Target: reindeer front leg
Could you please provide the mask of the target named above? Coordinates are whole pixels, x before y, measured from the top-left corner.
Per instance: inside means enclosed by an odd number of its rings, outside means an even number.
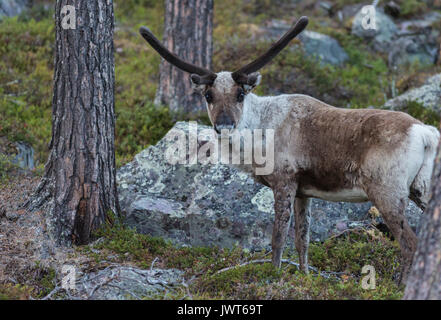
[[[289,227],[291,215],[292,215],[294,200],[296,191],[296,187],[294,188],[291,186],[284,185],[273,188],[274,197],[275,201],[274,205],[275,213],[275,218],[272,236],[272,263],[276,268],[280,268],[281,264],[281,259]]]

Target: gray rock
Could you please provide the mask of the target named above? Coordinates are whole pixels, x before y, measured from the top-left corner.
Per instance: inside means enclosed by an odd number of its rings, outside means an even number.
[[[117,174],[120,204],[126,217],[125,222],[139,232],[170,239],[180,245],[230,247],[236,244],[254,250],[270,247],[274,213],[273,206],[274,201],[272,191],[234,168],[221,164],[171,164],[167,161],[172,138],[177,131],[185,132],[185,138],[194,138],[196,133],[188,131],[188,122],[178,122],[174,127],[159,143],[144,150],[136,156],[134,160],[120,169]],[[336,203],[314,199],[312,203],[312,214],[311,237],[312,241],[322,241],[334,234],[341,232],[344,225],[350,228],[370,225],[372,218],[367,214],[372,204]],[[420,211],[412,206],[409,211],[414,228],[417,224]],[[198,136],[199,147],[208,141],[207,136]],[[198,125],[198,130],[211,129],[206,126]],[[292,239],[293,232],[291,227],[290,235]]]
[[[302,45],[303,50],[307,56],[316,58],[323,64],[341,65],[343,63],[348,60],[348,55],[340,45],[337,40],[327,35],[312,31],[304,30],[298,37]],[[291,25],[284,21],[274,19],[267,23],[267,26],[263,28],[263,34],[267,40],[276,41],[291,28]]]
[[[341,21],[339,22],[344,22],[348,20],[353,18],[356,14],[364,5],[360,3],[358,4],[352,4],[343,6],[336,14],[336,17]]]
[[[414,19],[402,21],[397,25],[399,30],[399,34],[411,33],[416,31],[420,31],[426,29],[430,29],[432,25],[436,22],[440,21],[441,17],[441,13],[434,11],[432,11],[416,19]]]
[[[307,56],[315,57],[323,64],[341,65],[348,60],[348,55],[335,39],[327,35],[312,31],[306,30],[299,35],[299,39],[303,45],[303,48]]]
[[[439,48],[438,45],[437,38],[430,33],[424,33],[420,34],[413,34],[408,36],[404,36],[399,38],[393,42],[394,46],[391,46],[388,56],[388,63],[390,67],[395,67],[403,65],[410,65],[417,62],[421,66],[433,65],[437,60]]]
[[[34,169],[36,164],[34,160],[34,149],[29,143],[21,141],[11,142],[5,137],[0,137],[0,155],[5,155],[8,160],[19,167],[23,169]]]
[[[82,299],[93,300],[126,300],[154,298],[167,293],[171,293],[183,283],[183,271],[175,269],[158,269],[146,270],[128,266],[113,266],[97,272],[83,274],[76,282],[76,290],[73,294],[73,297]]]
[[[15,142],[15,145],[17,150],[17,154],[13,160],[13,163],[17,164],[20,168],[25,169],[34,169],[35,165],[34,160],[34,148],[27,143],[23,142]]]
[[[376,8],[376,29],[365,29],[361,22],[366,19],[365,13],[361,10],[355,15],[352,26],[352,33],[367,40],[371,43],[373,49],[379,52],[388,53],[388,63],[392,68],[407,64],[411,64],[417,62],[421,65],[430,65],[435,63],[439,53],[439,47],[438,38],[440,31],[430,27],[433,23],[441,18],[441,14],[434,12],[427,14],[420,19],[404,21],[397,25],[393,21],[390,17],[385,14],[381,8]]]
[[[416,101],[420,103],[424,106],[431,109],[441,112],[441,74],[437,74],[429,78],[423,86],[416,88],[407,91],[401,95],[394,98],[386,102],[384,106],[387,108],[394,110],[400,110],[406,106],[407,102],[412,101]]]
[[[432,27],[433,23],[441,20],[441,13],[435,12],[431,12],[418,19],[402,21],[402,22],[398,24],[398,31],[396,38],[390,46],[388,57],[389,66],[397,66],[417,62],[421,65],[433,65],[436,61],[439,55],[439,44],[438,39],[440,35],[440,30]]]
[[[26,9],[30,1],[26,0],[0,0],[0,19],[3,17],[12,17],[18,15]]]

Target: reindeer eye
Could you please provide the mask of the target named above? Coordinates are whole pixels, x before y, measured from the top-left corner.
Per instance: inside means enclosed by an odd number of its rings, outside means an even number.
[[[241,89],[238,89],[237,98],[237,102],[241,103],[242,102],[244,101],[245,94],[243,90],[244,89],[239,88]]]
[[[213,101],[213,97],[210,91],[207,91],[205,94],[205,98],[207,102],[207,103],[211,103]]]

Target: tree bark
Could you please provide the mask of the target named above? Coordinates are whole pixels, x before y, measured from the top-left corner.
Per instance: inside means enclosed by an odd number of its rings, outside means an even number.
[[[411,300],[426,300],[441,299],[441,143],[438,147],[438,153],[436,158],[434,171],[432,176],[431,195],[431,199],[427,208],[422,217],[418,246],[415,255],[411,272],[405,290],[404,299]]]
[[[112,0],[56,0],[56,29],[55,64],[52,123],[52,137],[50,145],[50,153],[43,178],[29,207],[33,209],[49,204],[48,223],[49,231],[59,245],[84,244],[89,242],[92,234],[104,221],[108,212],[119,213],[116,183],[114,141],[115,117],[114,110],[114,49],[113,42],[114,16]],[[62,8],[66,5],[75,6],[76,16],[76,29],[63,29],[62,22],[64,15]]]
[[[213,21],[213,0],[165,0],[165,27],[163,41],[167,48],[186,61],[211,70],[212,62],[212,54],[213,48],[212,43]],[[189,75],[163,60],[160,67],[160,79],[155,99],[155,104],[160,105],[168,105],[171,111],[179,112],[192,113],[204,110],[205,106],[201,96],[193,92]]]

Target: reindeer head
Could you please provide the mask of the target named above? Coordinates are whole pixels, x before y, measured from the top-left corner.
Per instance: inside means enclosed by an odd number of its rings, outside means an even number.
[[[307,17],[301,17],[291,29],[265,53],[249,64],[234,72],[223,72],[215,73],[211,71],[197,66],[184,61],[168,50],[151,32],[147,27],[140,27],[140,33],[144,38],[164,59],[178,68],[191,74],[191,80],[196,91],[200,93],[204,96],[207,103],[207,109],[210,120],[215,130],[219,133],[223,129],[233,129],[240,121],[246,96],[260,83],[261,77],[258,71],[275,57],[281,50],[287,46],[289,42],[305,29],[308,23]]]

